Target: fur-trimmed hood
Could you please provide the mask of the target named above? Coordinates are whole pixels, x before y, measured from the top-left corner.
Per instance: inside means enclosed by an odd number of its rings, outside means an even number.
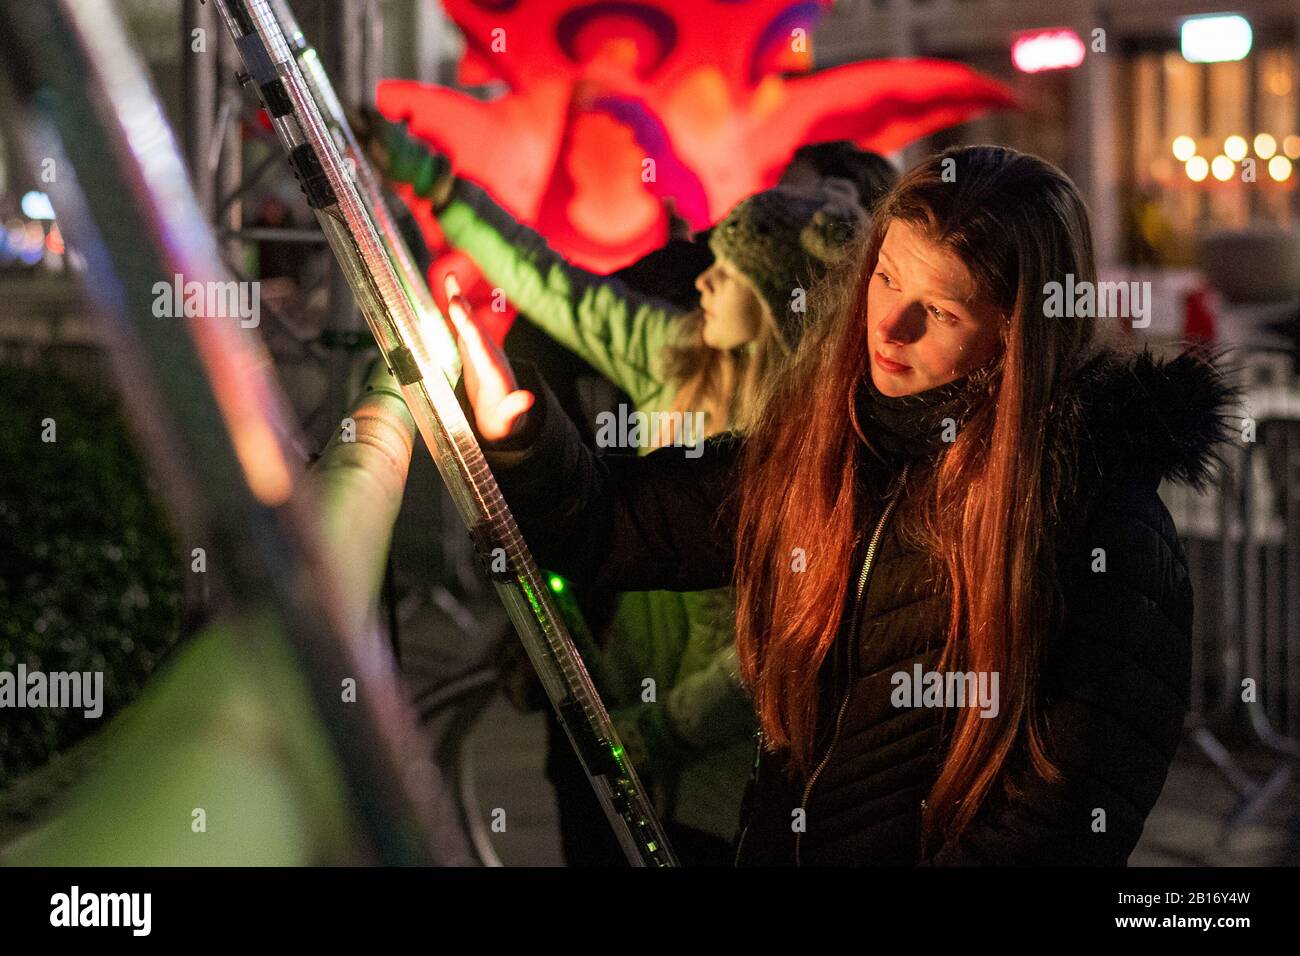
[[[1059,477],[1068,474],[1077,484],[1074,493],[1086,494],[1117,481],[1135,481],[1154,491],[1161,481],[1184,483],[1202,491],[1213,481],[1216,463],[1222,460],[1218,445],[1240,436],[1240,387],[1229,380],[1236,375],[1223,364],[1221,351],[1193,344],[1171,358],[1161,358],[1146,348],[1137,353],[1101,348],[1070,375],[1048,415],[1048,453]]]

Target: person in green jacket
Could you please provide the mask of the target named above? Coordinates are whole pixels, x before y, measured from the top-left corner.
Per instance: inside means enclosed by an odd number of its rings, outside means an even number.
[[[413,183],[417,194],[430,200],[447,242],[472,258],[486,279],[515,304],[521,316],[591,365],[629,397],[632,408],[598,416],[597,445],[629,437],[621,425],[638,413],[661,426],[657,434],[643,428],[636,451],[679,443],[690,456],[707,434],[744,429],[756,410],[765,384],[782,373],[803,332],[806,293],[827,267],[845,254],[867,219],[853,184],[832,178],[797,188],[779,186],[745,199],[713,229],[709,242],[715,262],[696,279],[701,308],[688,311],[565,261],[538,233],[515,220],[478,185],[452,175],[448,162],[407,137],[399,126],[385,134],[380,164],[393,179]],[[608,706],[635,766],[646,776],[683,862],[723,862],[738,825],[741,801],[753,758],[754,712],[738,676],[734,643],[734,598],[731,589],[697,592],[636,592],[623,594],[602,644]]]

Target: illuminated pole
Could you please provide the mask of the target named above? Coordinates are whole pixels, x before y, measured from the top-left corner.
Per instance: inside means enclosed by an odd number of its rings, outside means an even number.
[[[384,358],[399,383],[407,403],[490,576],[630,862],[636,865],[663,866],[677,863],[664,832],[584,664],[551,599],[546,582],[523,539],[452,389],[459,370],[458,355],[443,318],[428,307],[428,292],[407,273],[400,260],[400,246],[386,241],[379,211],[383,204],[365,185],[374,178],[339,112],[329,108],[328,82],[282,4],[259,0],[217,0],[218,6],[312,208],[345,273]]]

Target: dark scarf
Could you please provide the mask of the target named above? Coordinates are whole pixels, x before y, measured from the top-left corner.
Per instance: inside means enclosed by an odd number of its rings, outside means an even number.
[[[931,460],[941,454],[951,443],[944,440],[945,431],[954,438],[982,391],[987,378],[982,369],[952,381],[915,394],[895,397],[886,396],[877,389],[868,371],[859,390],[859,422],[871,448],[893,466],[912,459]],[[951,418],[957,429],[948,428],[944,420]]]

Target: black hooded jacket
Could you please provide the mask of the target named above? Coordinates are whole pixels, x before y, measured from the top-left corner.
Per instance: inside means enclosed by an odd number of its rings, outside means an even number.
[[[1216,443],[1228,439],[1233,393],[1209,354],[1193,348],[1170,360],[1100,351],[1063,385],[1046,422],[1049,470],[1060,515],[1056,545],[1060,624],[1047,637],[1038,690],[1049,754],[1063,773],[1060,782],[1047,783],[1014,753],[974,818],[959,836],[922,847],[921,806],[938,775],[946,742],[941,706],[894,706],[898,677],[936,670],[952,595],[932,562],[899,541],[888,504],[907,492],[902,470],[921,463],[878,464],[889,498],[860,512],[877,514],[854,566],[862,569],[869,539],[879,538],[868,568],[853,576],[841,636],[823,671],[815,770],[806,778],[789,770],[782,754],[762,753],[747,802],[737,854],[739,864],[994,865],[1069,864],[1123,865],[1139,838],[1178,745],[1189,698],[1192,598],[1187,563],[1170,515],[1155,492],[1162,479],[1202,486],[1210,480]],[[483,448],[538,562],[578,580],[623,590],[715,588],[730,583],[733,568],[737,467],[743,439],[729,435],[711,439],[696,459],[670,447],[640,458],[593,456],[530,368],[520,367],[520,384],[540,397],[519,435]]]

